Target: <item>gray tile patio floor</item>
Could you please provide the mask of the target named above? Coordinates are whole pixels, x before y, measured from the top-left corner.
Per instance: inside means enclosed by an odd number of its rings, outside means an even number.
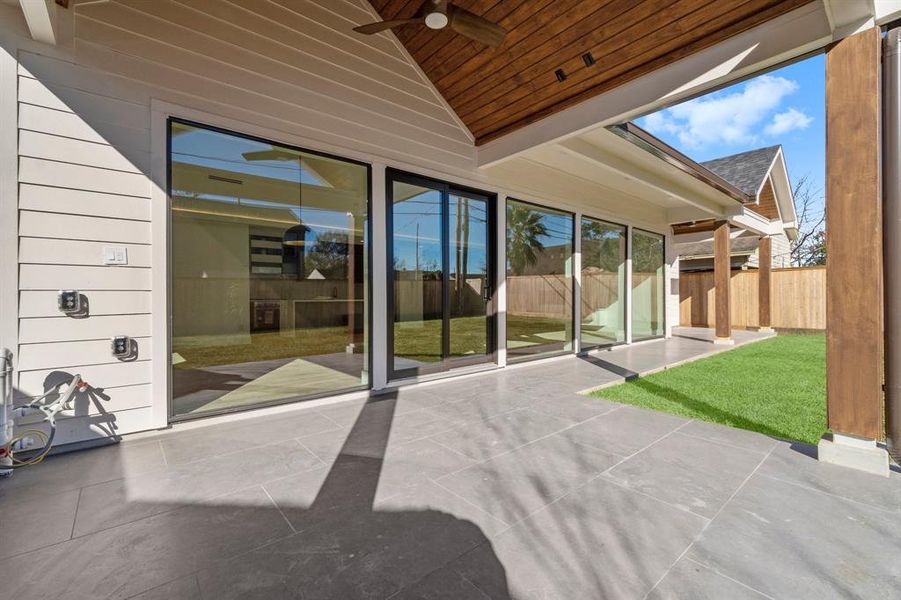
[[[577,395],[577,391],[712,351],[704,331],[680,330],[681,337],[598,353],[586,359],[573,357],[394,391],[371,399],[288,411],[141,437],[114,446],[57,456],[0,484],[0,599],[193,598],[218,599],[341,598],[563,599],[582,598],[901,598],[901,475],[880,478],[816,462],[811,447]],[[757,334],[736,332],[740,342],[755,339]]]

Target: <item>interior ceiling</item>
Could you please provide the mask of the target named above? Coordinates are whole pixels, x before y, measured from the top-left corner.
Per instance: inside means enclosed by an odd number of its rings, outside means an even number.
[[[455,0],[455,4],[500,24],[509,32],[500,48],[488,48],[445,29],[436,31],[421,25],[402,25],[393,31],[476,138],[476,144],[482,144],[665,65],[799,7],[812,0]],[[403,0],[369,0],[383,19],[410,18],[417,13],[422,2]],[[589,66],[582,58],[589,51],[595,62]],[[561,83],[554,73],[561,68],[567,76]]]

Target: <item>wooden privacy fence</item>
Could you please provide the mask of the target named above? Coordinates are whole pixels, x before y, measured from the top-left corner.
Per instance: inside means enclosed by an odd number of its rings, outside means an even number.
[[[773,269],[771,297],[772,327],[779,329],[826,330],[826,267],[804,267],[799,268]],[[714,274],[710,272],[681,273],[679,282],[680,302],[680,325],[687,326],[713,327],[715,322],[715,305]],[[731,272],[730,307],[732,327],[741,328],[758,327],[758,272],[754,270]]]
[[[507,313],[512,315],[551,319],[570,318],[572,313],[573,278],[565,275],[506,275],[507,295]],[[612,272],[590,272],[586,271],[582,273],[581,306],[582,317],[591,312],[608,307],[620,300],[624,301],[624,291],[621,287],[619,274]],[[654,273],[634,273],[632,280],[633,289],[641,289],[642,293],[633,295],[633,301],[642,313],[655,314],[657,295],[657,279]],[[647,282],[647,290],[640,287]]]

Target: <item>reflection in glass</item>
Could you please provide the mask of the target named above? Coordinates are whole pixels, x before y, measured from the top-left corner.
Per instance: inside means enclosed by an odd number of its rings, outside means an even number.
[[[623,342],[625,338],[625,289],[626,227],[588,218],[583,218],[581,222],[581,325],[580,336],[582,349]]]
[[[365,166],[191,125],[172,120],[170,166],[173,407],[176,415],[196,414],[300,398],[359,387],[368,383],[366,299],[368,172]]]
[[[664,236],[635,229],[633,229],[632,242],[632,336],[633,341],[655,337],[664,336]]]
[[[573,246],[573,215],[509,199],[506,208],[506,283],[507,293],[506,342],[508,359],[512,361],[555,353],[572,349],[572,335],[573,275],[572,268]]]
[[[450,244],[449,277],[450,294],[449,349],[450,357],[475,357],[488,354],[488,304],[487,300],[488,270],[488,201],[483,198],[472,198],[450,193],[449,200],[448,239]]]
[[[442,205],[442,193],[438,190],[398,181],[393,181],[393,205],[394,333],[393,371],[397,371],[419,367],[423,364],[440,362],[443,358],[443,302]]]

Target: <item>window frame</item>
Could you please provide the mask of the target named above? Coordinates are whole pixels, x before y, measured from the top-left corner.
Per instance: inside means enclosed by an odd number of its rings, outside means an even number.
[[[632,258],[633,264],[631,274],[634,278],[634,247],[632,239],[637,231],[642,234],[647,234],[661,238],[662,267],[664,271],[663,276],[663,284],[661,287],[663,311],[663,316],[661,326],[662,333],[652,336],[648,336],[635,339],[633,323],[629,322],[629,328],[632,333],[631,338],[631,343],[641,342],[665,338],[667,330],[667,303],[666,282],[667,276],[666,272],[667,266],[666,258],[667,254],[667,235],[650,230],[632,226],[629,241],[629,254]],[[630,280],[630,292],[629,301],[634,309],[634,289]],[[631,317],[630,321],[634,321],[634,310],[630,311]]]
[[[504,332],[504,347],[506,351],[507,364],[520,364],[537,360],[575,354],[576,342],[575,332],[579,309],[576,303],[576,273],[574,267],[570,277],[572,290],[570,302],[571,317],[570,322],[570,329],[572,336],[569,342],[571,349],[567,350],[565,346],[567,342],[564,342],[564,348],[558,351],[541,352],[535,355],[511,355],[506,343],[508,338],[506,326]],[[570,251],[574,266],[576,243],[576,236],[580,234],[577,213],[563,208],[558,208],[532,201],[523,200],[514,196],[507,196],[504,205],[505,224],[503,241],[506,249],[507,230],[506,213],[507,205],[510,201],[570,216],[572,225],[572,235]],[[506,263],[504,266],[504,276],[505,282],[508,275]]]
[[[167,422],[172,423],[189,421],[281,405],[290,404],[351,393],[371,390],[373,386],[373,301],[372,195],[372,164],[330,153],[314,150],[301,146],[176,116],[169,114],[165,118],[166,210],[166,286],[167,290],[166,323],[167,337],[166,341],[168,378],[166,394],[167,400]],[[364,231],[364,247],[367,257],[365,262],[366,274],[364,284],[368,299],[364,312],[366,338],[366,367],[368,376],[366,384],[315,394],[300,395],[242,406],[206,411],[199,413],[176,414],[173,392],[174,380],[172,358],[173,327],[172,280],[173,275],[172,260],[173,231],[171,202],[172,196],[172,127],[174,123],[283,148],[364,167],[366,171],[367,192],[366,197],[366,221]]]
[[[620,223],[595,217],[586,213],[581,213],[580,218],[622,228],[624,244],[623,273],[623,280],[624,298],[618,300],[622,300],[623,330],[623,340],[604,344],[593,344],[585,347],[581,338],[582,307],[580,303],[579,310],[580,333],[579,346],[580,354],[600,349],[604,349],[628,344],[628,331],[631,325],[628,321],[629,313],[628,306],[631,301],[631,293],[626,288],[631,286],[631,282],[627,281],[628,277],[627,267],[632,242],[631,233],[636,228]],[[580,243],[582,257],[580,268],[584,268],[584,239]],[[581,219],[578,230],[581,237]]]

